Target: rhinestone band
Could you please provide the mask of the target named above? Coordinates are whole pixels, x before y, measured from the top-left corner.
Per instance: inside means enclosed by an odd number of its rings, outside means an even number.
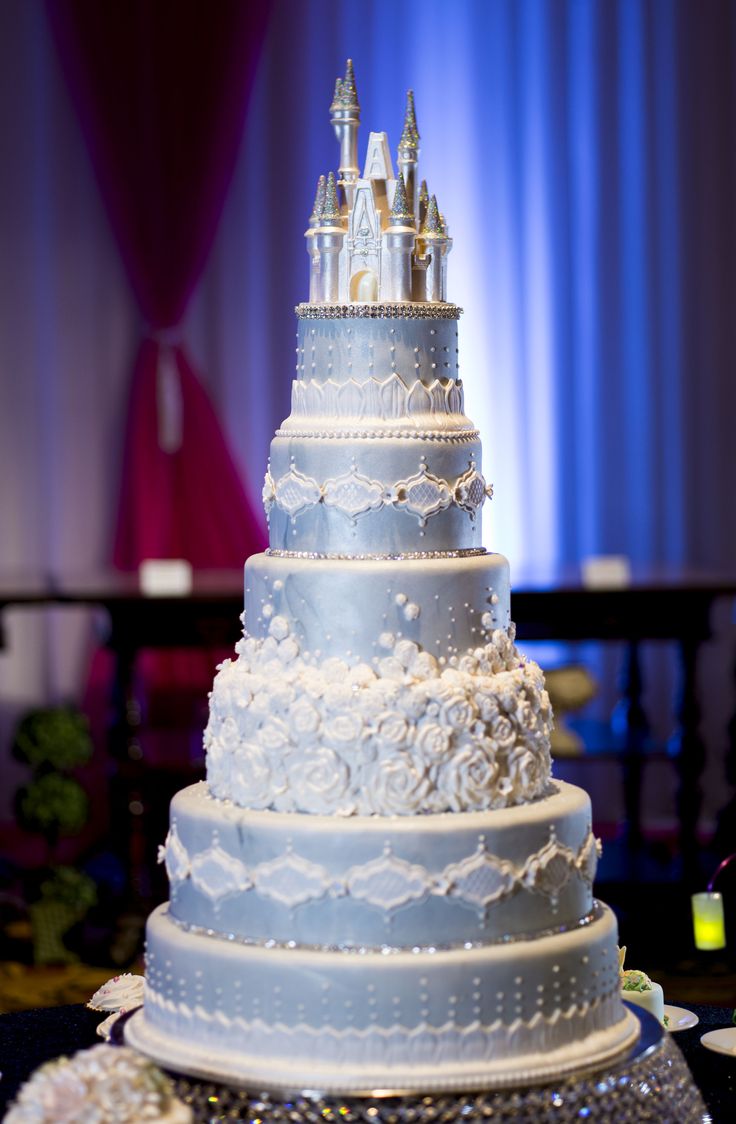
[[[488,554],[484,547],[477,548],[463,548],[455,550],[445,551],[407,552],[399,554],[366,554],[326,553],[299,551],[292,551],[269,548],[265,552],[269,557],[316,560],[362,561],[396,561],[444,559],[455,559],[482,556]]]
[[[470,951],[474,949],[532,941],[581,929],[590,925],[602,915],[599,902],[594,902],[593,909],[574,924],[554,926],[532,933],[503,935],[495,940],[462,942],[457,944],[401,947],[384,944],[378,946],[368,945],[362,946],[309,945],[291,941],[263,940],[189,923],[176,918],[169,912],[169,919],[182,931],[196,936],[216,939],[247,946],[267,949],[313,951],[335,954],[364,956],[378,954],[389,956],[404,953],[433,955],[439,952],[458,950]]]
[[[430,319],[441,319],[458,320],[463,310],[456,305],[447,303],[385,302],[384,303],[344,304],[319,304],[301,303],[295,307],[296,316],[303,319],[389,318]]]

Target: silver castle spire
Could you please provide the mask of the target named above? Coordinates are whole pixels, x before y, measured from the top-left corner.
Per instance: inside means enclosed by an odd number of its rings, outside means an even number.
[[[337,79],[329,116],[340,145],[340,161],[337,177],[331,172],[326,181],[321,176],[306,238],[310,261],[310,302],[334,304],[385,302],[446,303],[446,258],[452,244],[433,195],[430,200],[423,180],[420,190],[418,175],[419,141],[413,91],[408,91],[402,132],[398,147],[398,172],[394,172],[387,134],[370,132],[362,176],[358,167],[357,144],[360,113],[352,61],[347,61],[345,77]]]

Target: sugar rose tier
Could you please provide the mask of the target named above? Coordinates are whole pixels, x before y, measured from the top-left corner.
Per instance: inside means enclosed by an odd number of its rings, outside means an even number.
[[[451,241],[443,214],[416,175],[419,141],[410,94],[394,173],[385,133],[370,133],[364,172],[356,166],[359,107],[350,63],[330,108],[341,151],[338,176],[320,177],[308,231],[310,301],[300,306],[291,412],[274,437],[264,491],[271,549],[245,564],[245,635],[215,677],[206,736],[207,780],[176,795],[163,851],[172,897],[148,922],[145,1005],[127,1026],[131,1042],[161,1063],[193,1074],[276,1089],[425,1091],[524,1084],[615,1058],[634,1042],[639,1024],[620,1002],[616,921],[591,893],[598,852],[587,795],[551,778],[549,745],[552,717],[541,671],[515,647],[507,561],[481,546],[481,514],[492,490],[483,475],[479,435],[465,414],[457,344],[458,308],[446,301],[446,264]]]

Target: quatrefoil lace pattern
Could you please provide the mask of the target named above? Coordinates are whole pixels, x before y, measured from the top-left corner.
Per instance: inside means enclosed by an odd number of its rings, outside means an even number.
[[[452,506],[458,506],[473,519],[493,490],[473,464],[457,480],[449,481],[432,474],[423,460],[417,472],[406,478],[390,484],[370,478],[353,465],[350,471],[322,482],[302,473],[292,464],[288,472],[274,480],[269,470],[266,475],[263,490],[264,507],[268,517],[273,506],[282,510],[292,521],[320,504],[337,511],[353,522],[371,512],[390,507],[415,517],[422,527],[433,516]]]
[[[431,896],[450,897],[482,913],[516,893],[525,891],[546,897],[553,903],[570,879],[577,877],[591,887],[599,845],[591,830],[576,851],[553,838],[521,864],[493,855],[481,844],[474,853],[437,871],[392,854],[390,850],[336,873],[290,850],[273,859],[252,866],[224,852],[216,841],[204,850],[190,855],[173,825],[160,854],[174,889],[187,879],[216,906],[226,898],[252,890],[290,909],[327,898],[352,898],[387,914]]]

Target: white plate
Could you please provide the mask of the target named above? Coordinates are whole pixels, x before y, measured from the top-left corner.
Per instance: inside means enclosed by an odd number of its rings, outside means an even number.
[[[736,1027],[731,1027],[710,1031],[703,1035],[700,1040],[705,1047],[716,1052],[724,1054],[732,1057],[736,1057]]]
[[[664,1004],[664,1013],[669,1019],[669,1024],[665,1028],[670,1032],[676,1032],[694,1027],[698,1024],[699,1020],[698,1016],[693,1012],[687,1009],[676,1006]]]

